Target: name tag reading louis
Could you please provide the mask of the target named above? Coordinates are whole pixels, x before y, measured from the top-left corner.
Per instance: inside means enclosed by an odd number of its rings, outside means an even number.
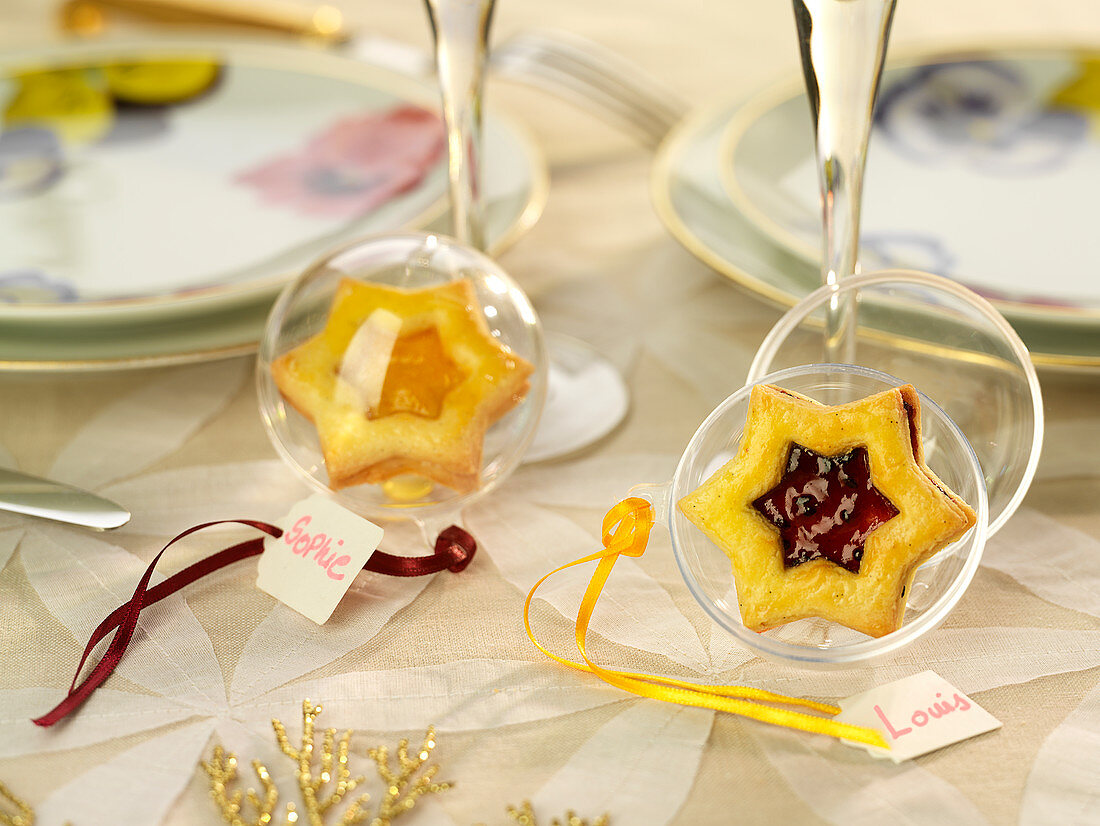
[[[257,587],[318,624],[326,623],[360,570],[381,542],[383,531],[380,527],[348,511],[318,493],[298,503],[281,522],[284,532],[280,538],[266,537],[258,565]]]
[[[1001,727],[1002,723],[933,671],[925,671],[840,701],[842,712],[833,719],[879,730],[890,747],[889,751],[876,747],[853,743],[849,744],[866,750],[876,757],[888,758],[897,763],[920,756],[940,748]]]

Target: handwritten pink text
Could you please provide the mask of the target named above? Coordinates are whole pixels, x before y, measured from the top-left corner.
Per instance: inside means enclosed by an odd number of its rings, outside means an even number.
[[[352,558],[344,554],[337,555],[337,550],[332,548],[333,538],[321,532],[312,535],[306,531],[313,518],[307,515],[297,520],[291,529],[284,534],[283,541],[291,547],[293,553],[304,558],[310,558],[318,565],[324,569],[328,577],[335,580],[344,580],[345,573],[335,571],[346,565]],[[336,547],[344,545],[342,539],[336,539]]]
[[[890,737],[894,740],[912,732],[914,728],[923,728],[931,722],[955,711],[966,711],[970,709],[971,705],[966,698],[957,693],[948,702],[941,699],[934,701],[926,709],[917,709],[910,716],[908,722],[912,724],[907,726],[902,723],[896,728],[878,704],[874,705],[874,710],[885,726]],[[938,691],[935,698],[942,698],[942,694]]]

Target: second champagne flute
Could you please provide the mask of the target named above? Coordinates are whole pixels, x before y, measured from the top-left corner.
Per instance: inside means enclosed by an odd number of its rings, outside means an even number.
[[[834,286],[857,270],[862,185],[874,105],[879,86],[896,0],[793,0],[804,77],[812,115],[823,219],[822,284]],[[853,361],[856,302],[836,294],[826,312],[823,362],[846,363]]]

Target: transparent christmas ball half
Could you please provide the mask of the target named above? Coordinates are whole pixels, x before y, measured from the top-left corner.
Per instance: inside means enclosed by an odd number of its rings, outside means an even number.
[[[969,441],[946,413],[933,400],[921,394],[924,445],[935,444],[934,454],[926,457],[931,468],[946,484],[974,508],[978,522],[963,537],[942,550],[917,571],[909,593],[903,624],[898,630],[875,639],[832,622],[816,618],[803,619],[760,633],[746,628],[742,622],[729,557],[681,512],[676,503],[701,485],[736,454],[747,419],[752,384],[747,384],[720,404],[701,425],[685,449],[671,483],[634,490],[654,503],[658,519],[664,516],[669,527],[676,561],[691,593],[710,616],[747,648],[768,659],[800,667],[826,669],[851,666],[893,655],[940,625],[961,597],[976,572],[986,542],[989,514],[984,475]],[[808,364],[760,377],[758,383],[773,384],[831,404],[841,405],[906,383],[894,376],[859,366],[834,364]]]
[[[847,306],[853,313],[851,349],[846,360],[900,377],[933,399],[958,426],[972,446],[983,469],[990,502],[990,536],[996,533],[1010,518],[1028,491],[1040,458],[1044,429],[1043,405],[1039,382],[1027,348],[1010,324],[989,301],[959,283],[937,275],[911,270],[885,270],[854,275],[841,280],[837,287],[820,287],[788,311],[765,337],[750,368],[746,382],[753,383],[776,370],[822,359],[824,317],[831,306]]]
[[[502,482],[519,463],[534,434],[546,393],[546,357],[540,321],[524,291],[491,258],[438,234],[410,233],[376,237],[341,248],[313,265],[282,292],[271,310],[260,346],[257,377],[261,415],[271,441],[282,458],[314,488],[332,495],[345,507],[370,519],[413,519],[423,524],[443,521]],[[524,399],[490,426],[484,437],[479,484],[475,490],[463,493],[419,476],[400,476],[383,482],[332,489],[315,426],[282,396],[272,374],[272,364],[282,355],[304,343],[324,328],[339,284],[347,277],[368,283],[411,290],[436,286],[458,279],[470,279],[480,311],[493,338],[534,367]]]

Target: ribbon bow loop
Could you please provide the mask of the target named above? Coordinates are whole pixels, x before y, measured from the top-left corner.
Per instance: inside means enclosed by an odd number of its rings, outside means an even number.
[[[642,498],[632,497],[618,503],[604,517],[602,532],[602,541],[605,548],[609,552],[636,558],[641,557],[647,548],[649,538],[654,522],[654,514],[651,504]]]
[[[654,521],[654,510],[646,500],[634,497],[623,500],[613,507],[604,518],[602,536],[603,550],[562,565],[544,576],[531,588],[525,600],[523,617],[526,631],[533,644],[547,656],[566,666],[595,675],[606,682],[638,696],[730,713],[771,724],[882,747],[887,747],[880,733],[874,730],[828,719],[841,710],[826,703],[796,698],[746,686],[728,685],[702,685],[662,676],[621,671],[602,667],[591,660],[585,650],[589,625],[599,597],[619,556],[640,557],[645,551]],[[574,626],[576,643],[583,662],[570,659],[550,651],[537,640],[531,627],[530,606],[537,590],[547,579],[562,570],[594,561],[598,563],[580,604]]]

